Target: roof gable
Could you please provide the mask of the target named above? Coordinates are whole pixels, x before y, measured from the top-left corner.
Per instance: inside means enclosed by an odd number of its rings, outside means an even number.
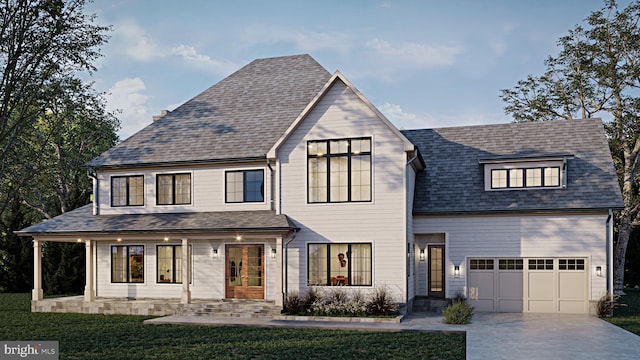
[[[438,214],[500,212],[599,209],[618,208],[622,206],[622,199],[602,122],[598,119],[521,123],[402,131],[420,150],[426,160],[426,170],[417,175],[414,202],[414,214]],[[487,159],[529,159],[537,157],[553,157],[559,154],[573,154],[568,160],[567,189],[537,189],[498,191],[484,191],[484,164]]]
[[[276,158],[276,154],[278,149],[304,120],[307,116],[330,90],[336,82],[340,81],[357,96],[359,100],[363,102],[395,135],[403,141],[404,145],[404,151],[413,151],[415,148],[414,144],[409,141],[376,107],[343,75],[337,70],[313,99],[298,116],[271,148],[267,154],[267,158]]]
[[[155,165],[265,158],[268,151],[326,83],[332,75],[309,55],[290,56],[255,60],[219,82],[90,162],[89,166],[102,167],[148,166]]]

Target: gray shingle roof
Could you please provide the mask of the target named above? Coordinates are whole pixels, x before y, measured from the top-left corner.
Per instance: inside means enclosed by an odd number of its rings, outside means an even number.
[[[426,170],[418,174],[414,200],[414,214],[440,214],[595,209],[619,208],[623,206],[621,194],[602,123],[599,119],[506,124],[402,131],[404,135],[418,147],[426,161]],[[505,191],[484,191],[484,169],[478,160],[505,157],[515,157],[550,156],[560,154],[573,154],[573,158],[568,160],[567,189],[536,189]]]
[[[308,54],[255,60],[203,92],[90,162],[90,166],[101,167],[171,163],[200,162],[250,158],[263,158],[271,147],[318,93],[332,75]]]
[[[285,215],[278,215],[273,211],[266,210],[260,211],[240,211],[218,212],[137,214],[104,215],[96,216],[92,214],[92,205],[90,204],[66,213],[44,222],[23,229],[15,233],[22,236],[43,234],[60,235],[93,234],[152,232],[158,233],[179,232],[243,232],[260,231],[285,233],[294,228]]]

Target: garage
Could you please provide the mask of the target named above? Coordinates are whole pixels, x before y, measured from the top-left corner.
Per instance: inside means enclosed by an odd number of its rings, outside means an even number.
[[[588,302],[587,259],[583,258],[469,258],[468,263],[468,277],[467,282],[469,303],[478,311],[491,312],[524,312],[547,313],[588,313]]]

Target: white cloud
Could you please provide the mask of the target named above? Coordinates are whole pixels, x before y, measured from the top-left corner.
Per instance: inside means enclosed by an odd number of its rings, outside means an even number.
[[[399,104],[385,103],[377,107],[398,129],[420,129],[450,127],[462,126],[481,125],[511,122],[506,116],[498,114],[493,115],[469,109],[461,109],[453,113],[441,114],[416,114],[404,111]]]
[[[401,42],[396,44],[392,44],[388,41],[379,39],[374,39],[366,42],[366,47],[374,51],[378,57],[380,56],[388,62],[403,66],[408,65],[421,68],[430,68],[453,64],[456,58],[459,54],[463,53],[463,49],[459,46],[454,46],[434,44],[424,44],[412,42]]]
[[[142,79],[138,78],[126,78],[118,81],[110,88],[106,96],[107,102],[107,110],[117,112],[117,117],[120,119],[122,127],[118,134],[123,140],[152,122],[152,113],[147,105],[148,97],[146,94],[146,87]]]
[[[243,47],[250,47],[256,45],[262,46],[266,44],[289,43],[293,45],[297,50],[304,52],[313,53],[323,51],[331,51],[341,53],[345,53],[351,50],[357,45],[352,36],[342,32],[337,31],[319,32],[308,31],[308,32],[289,29],[276,26],[269,26],[256,25],[246,28],[243,34],[242,41]]]
[[[155,42],[150,35],[147,34],[145,30],[133,21],[125,21],[114,27],[114,37],[123,52],[128,56],[138,61],[148,61],[156,57],[162,56],[162,53]]]
[[[223,61],[211,58],[210,56],[199,53],[195,47],[189,45],[181,44],[173,48],[170,52],[173,55],[180,57],[196,67],[218,75],[227,75],[238,69],[241,65],[228,61]]]

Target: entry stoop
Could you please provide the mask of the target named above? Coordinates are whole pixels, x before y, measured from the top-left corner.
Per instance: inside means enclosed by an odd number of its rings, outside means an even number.
[[[448,301],[443,299],[433,299],[421,297],[416,297],[413,302],[413,306],[412,311],[415,312],[426,312],[437,313],[441,314],[448,304]]]
[[[222,317],[247,318],[269,318],[281,314],[282,307],[273,302],[244,300],[222,300],[224,301],[215,302],[191,304],[182,310],[178,315],[193,316]]]

